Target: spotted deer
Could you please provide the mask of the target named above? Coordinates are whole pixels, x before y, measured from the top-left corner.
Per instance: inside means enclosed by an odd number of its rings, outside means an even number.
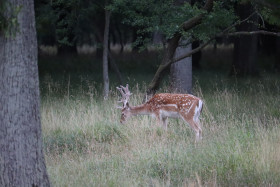
[[[199,98],[189,94],[180,94],[162,93],[154,95],[150,100],[143,104],[138,106],[129,106],[129,100],[132,93],[130,92],[127,83],[126,87],[122,86],[116,88],[120,91],[122,98],[119,102],[123,104],[123,106],[117,108],[121,108],[121,117],[120,122],[124,124],[126,120],[132,116],[137,115],[151,115],[157,119],[157,125],[161,124],[167,130],[167,118],[181,118],[190,125],[196,134],[196,142],[202,138],[202,132],[199,119],[200,114],[202,110],[203,104],[202,100]]]

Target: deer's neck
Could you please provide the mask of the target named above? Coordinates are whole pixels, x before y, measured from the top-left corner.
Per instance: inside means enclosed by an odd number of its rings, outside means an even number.
[[[132,106],[130,107],[130,111],[132,115],[150,115],[149,107],[145,104],[141,104],[143,105],[136,106]]]

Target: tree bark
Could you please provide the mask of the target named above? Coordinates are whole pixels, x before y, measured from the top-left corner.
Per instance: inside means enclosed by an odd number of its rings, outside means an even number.
[[[170,73],[170,79],[171,77],[170,84],[171,92],[178,93],[191,93],[192,87],[192,56],[188,57],[171,64]],[[181,46],[179,46],[177,48],[174,55],[174,58],[178,57],[185,53],[187,50],[188,52],[192,50],[192,46],[189,43],[186,47],[182,45],[184,45],[184,43],[188,43],[188,40],[183,41],[181,40]],[[182,5],[186,2],[190,3],[190,1],[188,0],[180,0],[178,1],[178,5]]]
[[[50,186],[45,164],[42,143],[39,103],[39,86],[37,60],[37,43],[35,26],[34,5],[33,0],[10,0],[8,5],[15,7],[6,9],[7,16],[17,7],[22,7],[17,17],[19,25],[18,26],[19,30],[14,37],[5,37],[0,34],[0,125],[0,186]]]
[[[104,99],[107,99],[109,94],[109,82],[108,65],[108,52],[109,34],[110,16],[110,11],[106,10],[105,11],[105,26],[104,30],[103,47],[103,91]]]
[[[170,87],[172,92],[179,93],[192,93],[192,56],[185,58],[172,64],[170,69],[171,83]],[[187,52],[192,50],[192,47],[190,43],[187,47],[181,46],[177,47],[174,57],[174,58],[178,57]]]

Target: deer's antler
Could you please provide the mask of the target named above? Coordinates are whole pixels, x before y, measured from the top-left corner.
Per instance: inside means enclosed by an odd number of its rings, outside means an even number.
[[[127,83],[126,87],[125,87],[121,85],[119,86],[121,87],[116,87],[120,92],[122,96],[122,98],[119,102],[118,100],[119,103],[123,103],[123,107],[121,108],[125,108],[127,105],[129,101],[129,99],[132,94],[129,90],[128,85]],[[116,108],[120,108],[122,107],[118,107]]]

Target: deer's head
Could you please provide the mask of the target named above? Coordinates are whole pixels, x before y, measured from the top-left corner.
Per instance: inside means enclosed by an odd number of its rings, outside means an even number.
[[[120,91],[120,92],[122,96],[122,99],[119,101],[117,102],[122,103],[122,107],[117,107],[120,108],[122,112],[121,113],[121,117],[120,121],[122,124],[126,122],[127,119],[131,117],[131,115],[129,103],[129,99],[132,94],[129,90],[128,88],[128,84],[127,83],[126,87],[122,86],[116,88]]]

